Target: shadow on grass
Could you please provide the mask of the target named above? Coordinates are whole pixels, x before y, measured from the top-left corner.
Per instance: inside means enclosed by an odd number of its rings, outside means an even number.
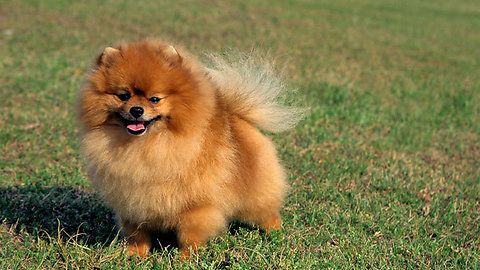
[[[17,186],[13,187],[0,188],[0,223],[4,221],[8,224],[14,225],[17,230],[22,229],[33,235],[56,237],[61,233],[61,237],[68,237],[75,236],[78,241],[88,245],[99,244],[109,244],[117,235],[119,229],[114,218],[114,214],[101,200],[95,193],[70,187]],[[153,241],[153,249],[170,249],[178,247],[174,231],[154,233],[156,240]],[[241,228],[249,230],[257,230],[252,226],[234,221],[229,227],[230,234],[236,235]]]
[[[81,190],[71,187],[43,187],[33,186],[23,187],[14,187],[0,188],[0,222],[4,221],[8,224],[15,225],[18,230],[22,229],[33,235],[58,237],[60,231],[62,237],[76,236],[77,240],[86,244],[109,243],[114,239],[118,232],[118,228],[116,225],[113,212],[102,203],[98,196],[91,192]]]

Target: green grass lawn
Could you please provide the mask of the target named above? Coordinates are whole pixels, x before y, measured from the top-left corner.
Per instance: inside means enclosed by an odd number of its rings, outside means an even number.
[[[251,0],[247,1],[112,1],[0,0],[0,269],[49,268],[125,268],[238,269],[397,268],[480,268],[480,2],[475,0],[447,1],[302,0],[296,1]],[[159,250],[145,260],[124,258],[125,243],[118,231],[112,214],[92,191],[83,169],[84,160],[79,150],[78,127],[75,116],[75,97],[97,54],[120,40],[134,41],[149,36],[162,37],[182,44],[196,54],[234,49],[245,52],[257,49],[275,57],[278,69],[283,71],[288,82],[297,92],[299,102],[310,108],[308,116],[294,130],[273,136],[288,172],[291,189],[282,213],[284,217],[283,230],[268,237],[254,228],[235,226],[211,241],[191,261],[179,262],[176,250]]]

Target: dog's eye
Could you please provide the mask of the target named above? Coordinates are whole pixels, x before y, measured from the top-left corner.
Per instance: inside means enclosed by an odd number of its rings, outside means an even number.
[[[125,101],[129,99],[131,98],[129,97],[131,97],[129,93],[124,93],[126,94],[119,94],[118,97],[121,101]]]
[[[159,102],[161,99],[162,98],[155,97],[151,97],[149,100],[150,102],[155,104]]]

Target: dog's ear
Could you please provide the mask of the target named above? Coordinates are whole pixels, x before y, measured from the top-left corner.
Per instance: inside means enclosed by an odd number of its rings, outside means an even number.
[[[114,62],[118,57],[121,57],[121,53],[119,49],[114,48],[110,47],[106,47],[103,52],[98,56],[97,61],[97,66],[104,66],[107,68],[109,68]]]
[[[160,49],[159,53],[161,54],[170,65],[171,66],[176,66],[181,64],[182,62],[182,58],[178,52],[173,46],[169,45]]]

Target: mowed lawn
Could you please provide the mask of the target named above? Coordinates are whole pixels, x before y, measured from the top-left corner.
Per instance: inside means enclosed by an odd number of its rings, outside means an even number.
[[[263,269],[465,268],[480,269],[480,2],[475,0],[447,1],[302,0],[196,1],[90,1],[14,1],[0,0],[0,269],[98,268]],[[284,219],[283,229],[269,237],[254,227],[236,224],[202,248],[197,256],[186,262],[179,261],[176,249],[159,249],[145,260],[124,258],[125,241],[118,232],[112,213],[92,191],[83,168],[84,161],[79,150],[78,127],[75,114],[76,95],[96,56],[105,48],[120,40],[132,41],[153,35],[182,44],[197,56],[209,51],[260,51],[271,56],[291,87],[298,90],[291,96],[310,109],[305,119],[292,131],[271,135],[288,172],[291,188],[282,212]]]

